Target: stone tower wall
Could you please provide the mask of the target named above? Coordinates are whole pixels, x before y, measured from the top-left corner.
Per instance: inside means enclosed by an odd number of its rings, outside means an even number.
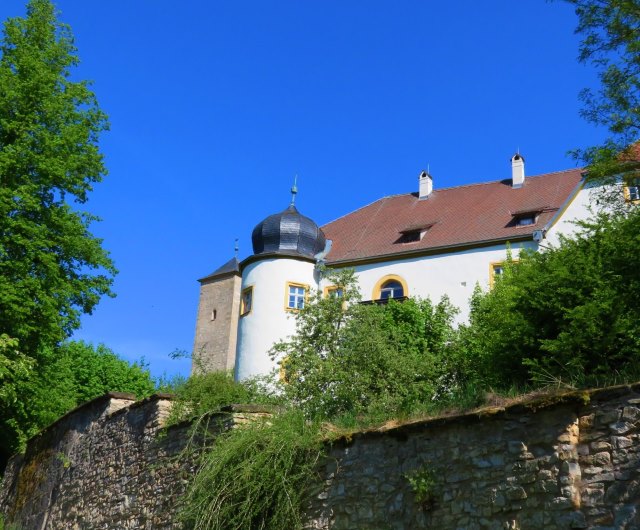
[[[193,355],[192,373],[233,370],[235,365],[238,322],[239,314],[241,279],[239,275],[232,274],[223,277],[206,280],[201,282]]]

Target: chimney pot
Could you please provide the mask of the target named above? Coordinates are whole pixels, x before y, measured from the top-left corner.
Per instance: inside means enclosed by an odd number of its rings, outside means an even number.
[[[419,199],[425,199],[429,197],[433,190],[433,180],[430,174],[426,170],[422,170],[419,176]]]
[[[524,165],[525,161],[521,154],[517,153],[511,158],[512,170],[512,188],[519,188],[523,186],[525,179],[525,174]]]

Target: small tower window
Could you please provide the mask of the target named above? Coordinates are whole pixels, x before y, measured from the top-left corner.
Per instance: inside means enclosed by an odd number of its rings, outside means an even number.
[[[244,316],[250,313],[252,309],[252,304],[253,286],[243,289],[241,294],[240,313],[241,316]]]
[[[287,295],[286,308],[292,310],[300,310],[304,308],[305,303],[307,295],[308,287],[304,285],[300,284],[292,283],[287,283]]]
[[[211,321],[215,321],[217,317],[217,309],[213,309],[215,310],[212,310],[210,319]]]

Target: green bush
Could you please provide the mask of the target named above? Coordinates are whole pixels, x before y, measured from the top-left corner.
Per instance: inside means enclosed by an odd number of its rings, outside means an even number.
[[[487,294],[477,292],[472,302],[470,325],[463,330],[463,342],[469,357],[469,369],[481,384],[503,388],[516,384],[521,386],[565,383],[575,386],[597,385],[638,378],[640,374],[640,250],[640,214],[637,210],[626,216],[600,216],[590,223],[583,223],[579,234],[569,239],[563,239],[559,247],[542,252],[523,254],[519,263],[506,268],[506,273]]]

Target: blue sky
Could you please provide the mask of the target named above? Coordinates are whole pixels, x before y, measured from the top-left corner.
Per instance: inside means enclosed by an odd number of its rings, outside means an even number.
[[[172,361],[167,354],[176,349],[191,350],[198,299],[198,280],[232,257],[235,238],[239,238],[241,259],[251,253],[250,231],[263,217],[287,207],[293,176],[298,173],[298,208],[321,225],[385,195],[416,191],[419,171],[429,166],[436,188],[510,177],[509,158],[518,148],[525,157],[529,176],[576,166],[567,151],[599,142],[604,134],[579,118],[579,89],[596,84],[594,71],[576,62],[579,38],[573,33],[577,21],[569,4],[541,0],[377,1],[259,1],[57,0],[61,20],[71,25],[82,62],[73,77],[92,80],[101,108],[110,116],[111,130],[100,139],[109,174],[94,191],[87,208],[104,219],[93,227],[120,269],[114,287],[118,297],[103,300],[74,337],[96,343],[103,342],[126,359],[146,358],[154,375],[188,373],[189,361]],[[25,14],[23,0],[1,0],[0,19]]]

